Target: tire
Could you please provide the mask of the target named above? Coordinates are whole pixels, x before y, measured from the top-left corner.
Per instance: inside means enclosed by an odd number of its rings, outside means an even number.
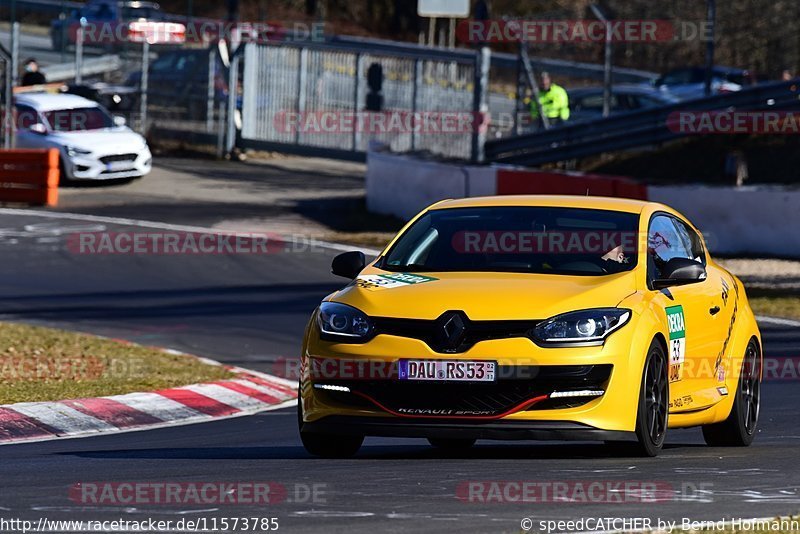
[[[346,458],[354,456],[360,448],[364,440],[364,436],[343,435],[324,433],[303,432],[302,401],[298,390],[298,403],[297,407],[298,423],[298,428],[303,445],[307,452],[312,455],[324,458]]]
[[[469,449],[476,443],[476,439],[471,439],[465,438],[461,439],[457,438],[427,438],[430,445],[436,448],[451,451],[461,451]]]
[[[719,423],[702,426],[703,438],[709,446],[730,447],[745,447],[751,444],[757,431],[761,400],[760,391],[761,360],[759,348],[755,340],[751,340],[746,349],[736,393],[731,412],[726,420]]]
[[[67,187],[75,183],[67,174],[66,170],[65,165],[62,158],[60,156],[59,165],[59,187]]]
[[[648,350],[641,380],[635,432],[637,439],[634,450],[639,456],[652,457],[657,456],[663,447],[667,430],[669,399],[669,384],[667,360],[664,349],[660,343],[654,339]]]

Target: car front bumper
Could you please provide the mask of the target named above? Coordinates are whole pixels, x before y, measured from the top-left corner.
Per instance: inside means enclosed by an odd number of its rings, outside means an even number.
[[[65,160],[65,169],[68,179],[77,180],[108,180],[141,177],[150,173],[152,169],[152,154],[146,146],[143,150],[123,152],[69,156],[61,154]]]
[[[636,335],[636,317],[629,324],[611,335],[603,345],[562,348],[543,348],[525,338],[500,339],[480,342],[465,352],[457,354],[436,353],[420,340],[382,334],[364,344],[346,344],[322,341],[314,323],[309,328],[304,346],[301,376],[301,396],[304,430],[362,434],[418,437],[459,436],[492,439],[567,439],[571,436],[581,439],[625,439],[634,431],[644,359],[652,337]],[[451,360],[488,360],[498,362],[498,380],[490,387],[481,383],[463,383],[463,390],[452,383],[423,383],[398,380],[389,370],[402,358]],[[578,400],[572,403],[555,403],[547,396],[554,390],[602,389],[603,395]],[[502,380],[501,369],[525,371]],[[478,406],[474,412],[461,410],[464,405]],[[572,374],[578,376],[577,380],[564,379]],[[408,403],[403,402],[403,390],[407,393]],[[507,405],[498,404],[505,395]],[[596,371],[606,369],[605,375]]]
[[[635,432],[605,430],[569,421],[526,421],[504,420],[484,423],[456,421],[443,421],[434,423],[418,420],[389,420],[384,417],[365,417],[329,416],[318,421],[303,423],[302,431],[342,435],[352,435],[393,437],[455,439],[522,440],[626,441],[635,440]]]

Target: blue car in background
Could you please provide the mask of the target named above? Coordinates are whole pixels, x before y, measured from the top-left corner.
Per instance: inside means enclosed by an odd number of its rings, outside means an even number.
[[[677,103],[679,99],[670,94],[651,87],[629,84],[620,84],[612,87],[612,94],[610,110],[611,115],[647,109]],[[603,117],[603,105],[604,91],[603,87],[587,87],[568,90],[570,109],[570,119],[568,123],[598,119]]]
[[[706,71],[705,67],[686,67],[672,70],[666,73],[656,80],[653,85],[660,91],[667,92],[680,100],[700,98],[705,96],[705,83]],[[750,83],[750,73],[743,69],[720,66],[714,66],[712,70],[711,93],[715,94],[740,91],[744,87]]]

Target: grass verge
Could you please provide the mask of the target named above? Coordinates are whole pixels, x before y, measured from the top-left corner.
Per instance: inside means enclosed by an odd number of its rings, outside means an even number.
[[[800,292],[794,289],[764,288],[757,287],[747,289],[748,299],[753,310],[756,315],[761,315],[800,320]]]
[[[169,354],[154,348],[126,344],[85,334],[14,323],[0,323],[0,404],[36,401],[52,401],[66,399],[104,396],[174,387],[231,377],[231,373],[221,367],[206,364],[190,356]]]

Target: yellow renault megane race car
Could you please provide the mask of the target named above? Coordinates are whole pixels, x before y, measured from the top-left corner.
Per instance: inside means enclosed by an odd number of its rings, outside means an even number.
[[[717,446],[748,446],[754,438],[759,417],[762,358],[760,333],[740,280],[711,260],[700,232],[675,210],[657,203],[612,198],[528,196],[505,196],[442,201],[419,213],[368,266],[361,252],[347,252],[333,259],[332,273],[352,279],[347,286],[324,299],[308,324],[303,342],[298,417],[303,445],[314,455],[333,457],[356,454],[365,436],[423,437],[438,448],[467,448],[478,439],[570,439],[628,443],[636,453],[654,457],[662,447],[668,428],[701,426],[707,444]]]

